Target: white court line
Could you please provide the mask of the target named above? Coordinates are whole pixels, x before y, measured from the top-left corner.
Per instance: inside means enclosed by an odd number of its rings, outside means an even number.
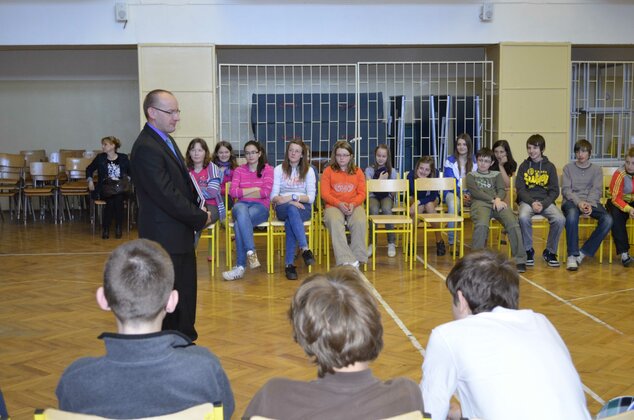
[[[425,358],[425,350],[418,340],[404,324],[389,305],[382,297],[381,295],[372,284],[365,276],[364,274],[360,272],[365,282],[367,283],[375,297],[394,321],[397,325],[403,332],[413,345],[419,352]]]
[[[426,353],[425,349],[411,331],[406,327],[402,321],[368,279],[363,274],[362,277],[369,286],[375,297],[413,345],[424,358]],[[525,277],[520,275],[521,278],[558,300],[592,319],[600,324],[621,334],[623,333],[596,317],[584,311],[555,294],[531,281]],[[588,387],[582,383],[583,390],[587,394],[602,406],[605,405],[605,401],[601,397]],[[446,276],[443,275],[431,265],[429,263],[427,268],[444,281],[446,281]],[[422,263],[425,261],[417,254],[416,259]]]
[[[522,275],[520,275],[520,279],[521,278],[530,284],[544,292],[560,302],[568,306],[574,310],[589,318],[599,324],[621,335],[624,335],[624,333],[597,317],[593,315],[573,304],[569,301],[562,298],[556,294],[550,291],[544,287],[536,283]]]
[[[84,255],[107,255],[112,252],[108,252],[99,251],[95,252],[76,252],[54,253],[28,253],[6,254],[0,254],[0,257],[11,257],[34,256],[61,256]]]
[[[625,292],[634,291],[634,288],[629,288],[627,289],[623,289],[610,292],[602,293],[588,296],[569,299],[569,302],[576,301],[598,297],[600,297]]]

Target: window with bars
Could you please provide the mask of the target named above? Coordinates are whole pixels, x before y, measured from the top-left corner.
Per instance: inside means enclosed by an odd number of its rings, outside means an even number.
[[[339,64],[319,65],[267,65],[221,64],[219,68],[220,139],[231,142],[236,151],[249,139],[255,139],[264,144],[270,164],[279,164],[283,159],[287,141],[299,137],[311,147],[313,161],[319,166],[329,159],[332,147],[337,140],[345,139],[354,142],[357,163],[363,168],[373,163],[373,151],[378,144],[390,144],[395,167],[402,172],[410,170],[421,155],[434,155],[440,169],[445,156],[453,147],[453,138],[463,132],[468,132],[479,146],[490,145],[492,122],[493,63],[488,61],[472,62],[412,62]]]
[[[617,165],[621,163],[628,148],[634,144],[634,133],[632,127],[633,91],[633,62],[604,61],[572,61],[571,111],[571,140],[570,157],[574,159],[574,143],[578,140],[586,138],[593,146],[593,160],[599,164],[608,165]]]

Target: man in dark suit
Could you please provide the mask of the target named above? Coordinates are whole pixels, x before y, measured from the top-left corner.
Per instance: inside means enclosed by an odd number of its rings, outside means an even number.
[[[131,154],[131,174],[136,190],[139,207],[138,225],[139,237],[156,241],[164,247],[171,257],[175,272],[175,287],[179,295],[179,303],[175,311],[167,316],[163,322],[163,330],[178,330],[196,341],[197,333],[194,326],[196,313],[197,286],[196,263],[194,244],[194,230],[200,230],[211,221],[211,214],[199,208],[195,203],[196,194],[182,155],[174,139],[168,134],[174,132],[180,117],[177,100],[171,92],[163,90],[155,90],[147,94],[143,104],[143,109],[147,122],[134,144]]]

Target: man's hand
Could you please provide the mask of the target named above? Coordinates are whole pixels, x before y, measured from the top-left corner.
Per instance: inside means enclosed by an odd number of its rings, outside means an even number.
[[[629,216],[630,218],[634,218],[634,208],[631,208],[629,212]]]
[[[466,206],[470,206],[471,202],[471,195],[469,193],[465,193],[463,197],[463,205]]]
[[[543,206],[541,202],[536,201],[534,202],[533,202],[531,206],[534,212],[537,214],[541,213],[543,209]]]
[[[92,179],[91,178],[88,182],[88,187],[89,191],[94,191],[95,189],[95,187]]]
[[[207,226],[211,224],[212,220],[212,213],[209,211],[205,212],[207,213],[207,220],[205,226]]]

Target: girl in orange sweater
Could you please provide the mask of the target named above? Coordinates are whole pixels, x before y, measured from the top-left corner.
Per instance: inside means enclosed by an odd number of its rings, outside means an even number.
[[[364,172],[354,164],[354,156],[352,147],[346,140],[336,142],[334,147],[330,165],[324,171],[321,181],[321,196],[326,204],[324,215],[324,222],[330,234],[337,265],[352,265],[358,268],[361,263],[366,264],[367,256],[365,245],[367,222],[363,206],[366,196],[366,186]],[[351,234],[351,242],[348,246],[345,230],[345,221]]]

